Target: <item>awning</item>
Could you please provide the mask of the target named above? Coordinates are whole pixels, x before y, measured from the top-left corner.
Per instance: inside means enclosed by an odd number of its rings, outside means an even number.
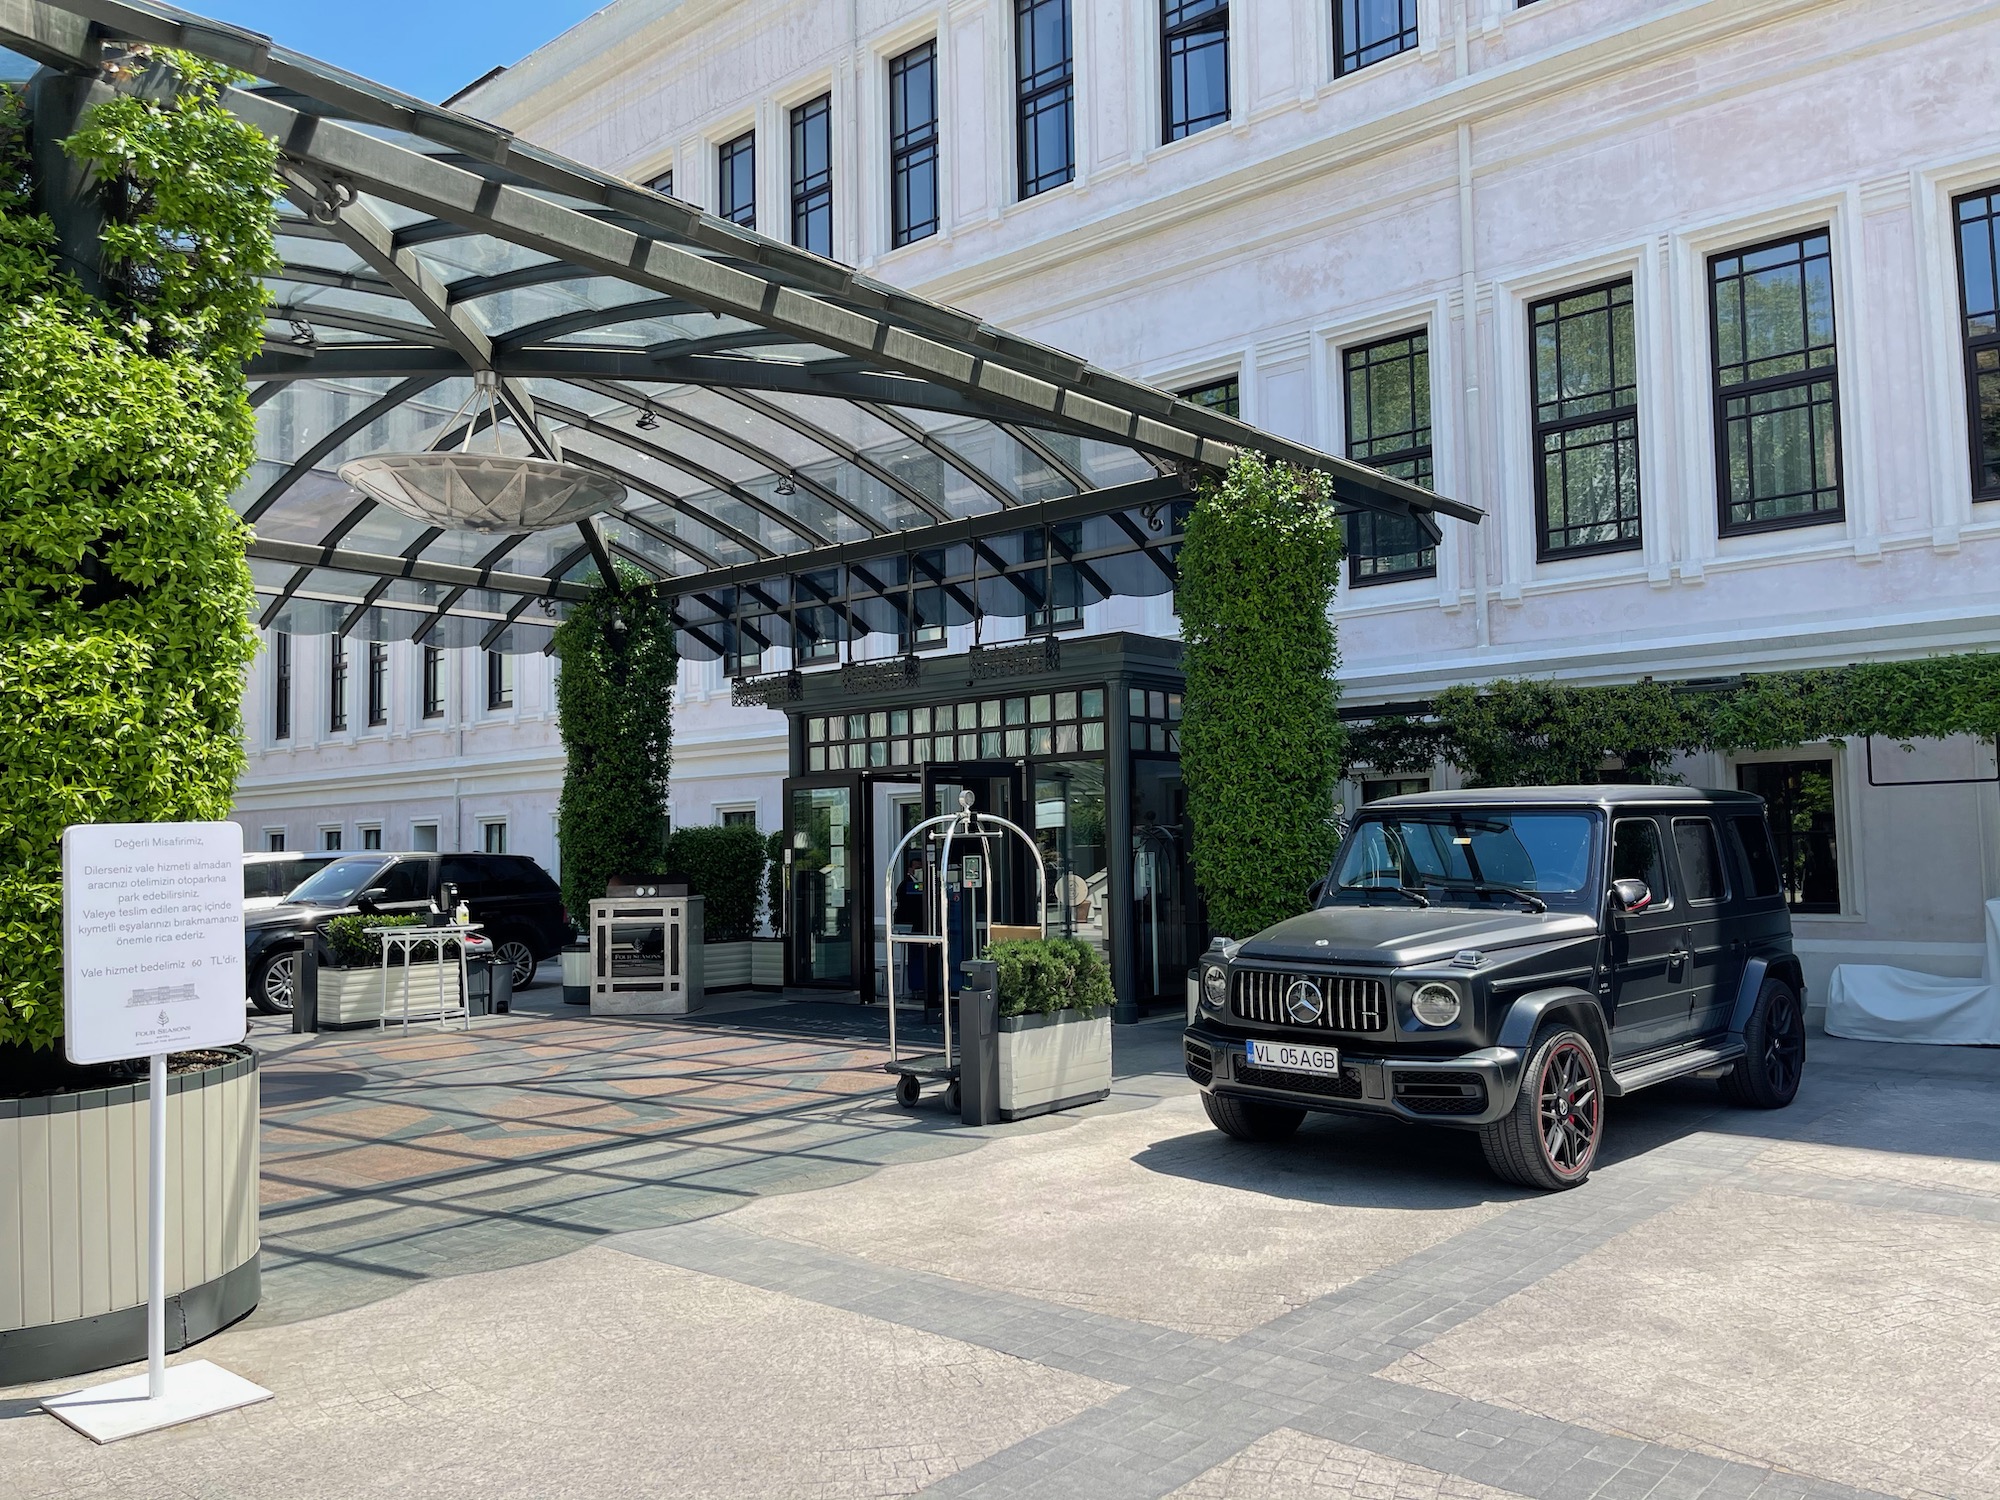
[[[265,350],[251,368],[260,457],[234,502],[256,532],[249,551],[265,627],[518,651],[541,649],[565,607],[618,558],[642,568],[675,598],[690,656],[902,628],[929,610],[949,624],[981,614],[1043,620],[1104,597],[1165,591],[1193,483],[1243,449],[1326,474],[1342,508],[1383,511],[1438,537],[1438,515],[1477,522],[1480,511],[1166,394],[518,140],[510,133],[169,6],[109,0],[0,0],[0,45],[48,66],[90,73],[110,50],[144,43],[185,49],[254,75],[227,103],[280,144],[284,196]],[[480,442],[594,468],[625,486],[624,505],[581,523],[506,538],[428,526],[364,497],[337,477],[340,464],[372,453],[460,447],[476,376],[497,383],[498,413]]]

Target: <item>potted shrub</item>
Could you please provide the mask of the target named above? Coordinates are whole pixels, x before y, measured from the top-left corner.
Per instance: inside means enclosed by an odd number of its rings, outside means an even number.
[[[393,953],[385,987],[382,940],[367,931],[374,927],[424,926],[429,919],[419,914],[388,916],[362,914],[334,918],[324,926],[317,976],[318,1021],[322,1029],[348,1028],[402,1019],[404,990],[408,986],[410,1019],[433,1019],[459,1004],[459,966],[454,944],[445,944],[441,963],[438,942],[412,945],[406,965],[402,952]]]
[[[1108,1095],[1111,1077],[1111,1009],[1114,997],[1105,963],[1095,949],[1076,939],[1055,938],[1008,941],[993,944],[987,955],[995,963],[999,1008],[998,1035],[999,1115],[1002,1120],[1019,1119],[1101,1100]]]
[[[706,992],[782,986],[782,946],[777,939],[757,937],[763,906],[768,853],[767,836],[750,825],[686,827],[674,830],[667,843],[666,865],[686,879],[690,892],[704,898],[703,986]],[[772,958],[776,958],[776,975],[772,977]]]

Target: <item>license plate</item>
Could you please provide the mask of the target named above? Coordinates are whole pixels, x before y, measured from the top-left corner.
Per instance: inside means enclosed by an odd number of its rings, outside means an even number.
[[[1246,1061],[1250,1066],[1303,1073],[1340,1076],[1339,1050],[1333,1047],[1251,1040],[1246,1042]]]

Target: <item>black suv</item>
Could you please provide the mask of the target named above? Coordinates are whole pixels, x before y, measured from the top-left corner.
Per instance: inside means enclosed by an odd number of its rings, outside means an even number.
[[[336,917],[359,913],[395,914],[450,910],[457,898],[466,901],[472,921],[482,925],[498,959],[511,965],[514,987],[523,988],[532,980],[538,962],[559,952],[573,931],[552,877],[526,856],[486,854],[370,853],[341,857],[306,880],[275,906],[246,914],[246,967],[250,1001],[267,1014],[290,1012],[300,956],[308,934]]]
[[[1770,1109],[1790,1104],[1800,1084],[1805,1050],[1803,983],[1762,799],[1743,793],[1645,785],[1434,792],[1381,799],[1362,810],[1311,910],[1238,943],[1219,940],[1199,965],[1185,1060],[1213,1124],[1235,1138],[1270,1142],[1290,1136],[1308,1110],[1351,1112],[1478,1130],[1489,1166],[1508,1181],[1549,1190],[1575,1186],[1589,1175],[1601,1141],[1605,1099],[1687,1074],[1718,1078],[1734,1103]]]

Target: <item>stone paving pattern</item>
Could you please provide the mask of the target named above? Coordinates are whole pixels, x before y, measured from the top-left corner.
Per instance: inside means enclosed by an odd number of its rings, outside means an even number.
[[[44,1389],[0,1392],[0,1496],[473,1496],[480,1495],[1088,1497],[1092,1500],[1831,1500],[1870,1494],[2000,1500],[2000,1053],[1814,1041],[1806,1089],[1793,1109],[1764,1115],[1723,1109],[1712,1087],[1678,1084],[1613,1106],[1609,1159],[1580,1191],[1539,1197],[1493,1183],[1470,1136],[1317,1118],[1286,1146],[1248,1147],[1210,1131],[1179,1066],[1172,1022],[1121,1029],[1114,1099],[1066,1116],[979,1131],[889,1102],[876,1013],[824,1005],[747,1005],[676,1023],[593,1023],[531,994],[523,1011],[472,1033],[267,1039],[265,1305],[196,1351],[277,1391],[267,1405],[99,1450],[33,1409]]]

